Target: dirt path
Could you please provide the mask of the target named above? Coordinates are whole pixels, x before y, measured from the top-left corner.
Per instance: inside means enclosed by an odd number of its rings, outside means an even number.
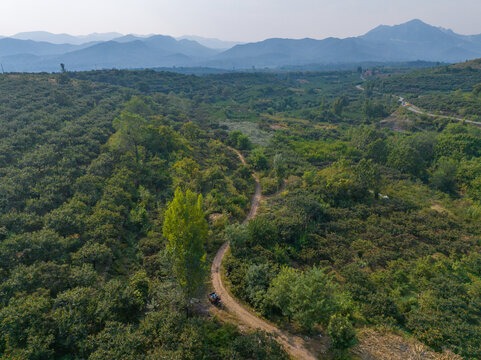
[[[276,327],[262,319],[242,305],[230,295],[222,282],[221,269],[222,261],[229,247],[229,243],[224,243],[217,253],[213,261],[211,272],[212,283],[214,290],[221,298],[223,304],[228,311],[236,316],[238,320],[253,329],[257,329],[262,330],[274,335],[277,340],[293,358],[300,359],[315,360],[316,358],[306,349],[304,340],[300,337],[288,334],[280,330]],[[259,205],[262,199],[261,190],[261,185],[257,175],[253,174],[256,184],[256,190],[252,200],[250,211],[243,223],[245,224],[256,216]],[[236,152],[243,164],[246,164],[244,157],[238,150],[231,149]]]

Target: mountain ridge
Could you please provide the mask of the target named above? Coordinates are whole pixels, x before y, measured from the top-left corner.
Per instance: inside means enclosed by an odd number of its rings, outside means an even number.
[[[55,44],[66,44],[79,45],[91,42],[104,41],[109,41],[115,38],[122,36],[122,34],[116,32],[102,33],[96,33],[96,32],[86,35],[77,35],[77,36],[64,33],[57,34],[45,31],[33,31],[29,32],[20,32],[9,37],[21,40],[29,40],[45,42],[49,42]]]
[[[166,35],[122,35],[107,41],[97,41],[80,44],[57,44],[9,38],[0,38],[0,61],[8,71],[58,71],[60,62],[64,63],[69,70],[87,70],[95,68],[143,68],[180,66],[187,67],[208,67],[228,69],[277,68],[284,66],[302,66],[308,64],[333,64],[370,62],[395,62],[424,61],[453,63],[481,57],[481,35],[460,35],[451,30],[429,25],[418,19],[415,19],[399,25],[380,25],[362,35],[356,37],[340,38],[331,37],[320,40],[309,38],[300,39],[272,38],[257,42],[236,45],[226,50],[214,49],[201,44],[192,38],[184,37],[176,38]],[[113,36],[118,33],[107,33]]]

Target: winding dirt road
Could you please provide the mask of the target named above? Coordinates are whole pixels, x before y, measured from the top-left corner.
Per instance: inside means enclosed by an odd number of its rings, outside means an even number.
[[[436,114],[430,113],[419,108],[413,105],[408,103],[402,96],[391,95],[398,98],[401,105],[409,111],[418,114],[427,116],[433,118],[442,118],[472,124],[477,126],[481,126],[481,122],[470,120],[463,118],[452,116]],[[361,85],[356,85],[356,89],[362,91],[366,91]],[[364,78],[363,81],[367,81]]]
[[[222,282],[221,269],[222,261],[229,247],[229,243],[225,242],[217,253],[213,261],[211,272],[212,283],[214,290],[221,298],[223,304],[228,311],[236,316],[238,320],[253,329],[258,329],[272,334],[276,339],[294,359],[309,360],[316,360],[317,358],[310,353],[306,348],[305,341],[300,337],[286,333],[262,319],[242,305],[230,295]],[[250,211],[243,223],[245,224],[256,216],[259,205],[262,199],[260,180],[256,174],[252,174],[256,182],[256,190],[252,200]],[[236,152],[242,163],[246,164],[244,157],[238,150],[231,149]]]
[[[402,104],[403,107],[412,112],[423,115],[423,114],[429,117],[431,117],[435,118],[435,117],[447,119],[451,120],[455,120],[461,122],[469,123],[477,126],[481,126],[481,122],[479,122],[462,118],[453,116],[442,115],[430,113],[419,108],[406,102],[404,98],[400,96],[398,96],[399,100]]]

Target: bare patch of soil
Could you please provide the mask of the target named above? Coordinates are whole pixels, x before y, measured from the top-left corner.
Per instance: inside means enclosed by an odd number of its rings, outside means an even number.
[[[289,128],[286,125],[282,124],[271,124],[269,127],[274,130],[285,130]]]

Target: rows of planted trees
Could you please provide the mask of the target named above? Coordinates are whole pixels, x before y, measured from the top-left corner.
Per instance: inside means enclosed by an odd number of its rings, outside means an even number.
[[[368,83],[366,87],[372,91],[379,91],[391,94],[404,96],[411,102],[420,107],[433,113],[448,115],[479,121],[481,120],[481,62],[479,59],[464,63],[447,66],[438,67],[428,71],[416,71],[406,75],[400,76],[396,76],[386,79],[377,79]]]
[[[246,226],[230,226],[224,234],[231,243],[231,253],[225,264],[234,294],[243,299],[265,316],[281,324],[293,326],[309,333],[318,331],[336,334],[336,327],[344,328],[337,347],[346,347],[355,344],[349,326],[386,326],[410,333],[436,350],[449,349],[467,358],[475,358],[481,355],[481,305],[479,287],[481,283],[480,227],[481,131],[478,127],[452,123],[439,132],[431,131],[396,133],[367,126],[325,129],[322,144],[310,140],[311,132],[305,129],[293,137],[292,131],[284,131],[262,152],[267,155],[264,176],[273,176],[275,172],[275,157],[283,156],[286,166],[287,189],[281,196],[268,199],[258,217]],[[253,152],[250,160],[254,167],[259,162],[257,152]],[[338,325],[341,320],[348,325]]]
[[[467,68],[450,68],[405,75],[368,86],[363,93],[354,87],[359,81],[357,72],[231,74],[201,77],[146,71],[102,71],[56,75],[7,74],[0,77],[0,352],[4,359],[286,359],[286,355],[272,339],[260,334],[240,334],[235,327],[212,320],[192,298],[201,296],[209,260],[225,239],[232,243],[224,265],[232,292],[272,321],[305,334],[329,334],[334,348],[343,349],[355,345],[357,327],[377,326],[412,335],[437,350],[449,349],[467,358],[481,357],[481,249],[481,130],[470,125],[402,114],[411,125],[402,132],[389,130],[381,120],[400,106],[396,98],[381,93],[403,94],[396,86],[408,85],[417,92],[443,92],[450,100],[451,91],[463,88],[448,105],[458,112],[469,102],[469,115],[479,116],[474,85],[458,86],[478,71]],[[263,189],[266,198],[256,219],[243,226],[236,224],[245,217],[254,188],[251,172],[258,171]],[[229,146],[243,151],[249,165],[243,166]],[[433,104],[434,96],[418,99]]]
[[[278,344],[261,334],[240,334],[234,326],[221,324],[189,309],[192,298],[205,280],[204,272],[192,273],[206,267],[206,253],[217,247],[205,214],[220,213],[226,221],[242,218],[248,206],[251,181],[236,157],[218,138],[188,120],[197,118],[191,111],[194,107],[180,98],[157,95],[141,99],[132,95],[137,91],[101,83],[70,79],[66,75],[4,75],[0,79],[0,298],[0,359],[286,359]],[[178,233],[188,223],[198,242],[193,245]],[[205,200],[199,202],[193,193],[202,193]],[[177,209],[187,205],[183,212]]]

